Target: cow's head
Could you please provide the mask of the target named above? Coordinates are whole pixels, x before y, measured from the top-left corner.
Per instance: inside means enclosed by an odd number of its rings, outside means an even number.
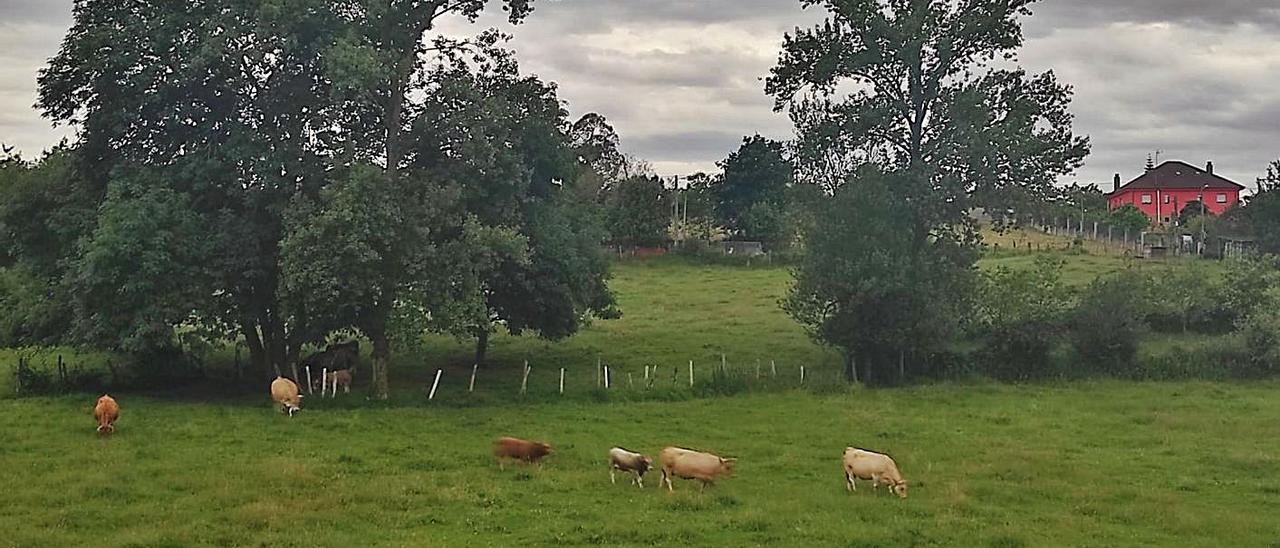
[[[283,403],[283,409],[291,418],[295,412],[300,411],[300,407],[289,403]]]
[[[907,498],[907,481],[903,480],[897,482],[893,485],[890,488],[893,493],[904,499]]]
[[[730,475],[734,472],[734,468],[736,464],[737,458],[725,458],[721,457],[720,460],[721,469],[725,475]]]

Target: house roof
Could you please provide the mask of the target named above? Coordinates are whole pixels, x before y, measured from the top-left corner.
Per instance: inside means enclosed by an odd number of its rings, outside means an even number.
[[[1244,186],[1227,179],[1181,161],[1167,161],[1127,183],[1107,196],[1113,196],[1129,190],[1152,189],[1198,189],[1202,188],[1244,190]]]

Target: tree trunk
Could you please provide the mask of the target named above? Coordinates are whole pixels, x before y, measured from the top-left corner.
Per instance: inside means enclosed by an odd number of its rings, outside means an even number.
[[[846,365],[845,372],[847,380],[852,383],[858,383],[858,376],[856,358],[856,354],[849,350],[846,354]]]
[[[242,327],[242,332],[245,338],[246,345],[249,349],[251,366],[259,371],[261,371],[268,382],[280,375],[279,369],[273,370],[256,326],[251,322],[246,322]]]
[[[478,365],[484,365],[486,357],[489,340],[489,331],[486,329],[479,332],[476,345],[475,354],[475,359],[474,363]]]
[[[388,370],[390,355],[390,345],[384,329],[370,335],[373,343],[372,359],[373,367],[373,398],[384,400],[388,399],[389,394]]]
[[[899,356],[898,379],[899,384],[904,384],[905,380],[905,350],[899,349]]]

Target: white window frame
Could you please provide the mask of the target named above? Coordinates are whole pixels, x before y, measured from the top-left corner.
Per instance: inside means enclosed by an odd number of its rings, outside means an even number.
[[[1172,196],[1168,194],[1164,194],[1164,203],[1167,204],[1171,204],[1172,202]]]
[[[1228,199],[1226,193],[1218,193],[1216,197],[1216,203],[1221,204],[1227,203]]]
[[[1152,194],[1142,194],[1141,197],[1141,203],[1145,205],[1151,204],[1153,200]]]

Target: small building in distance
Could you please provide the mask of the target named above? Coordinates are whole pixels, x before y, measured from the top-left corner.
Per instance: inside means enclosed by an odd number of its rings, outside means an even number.
[[[1107,195],[1109,208],[1113,210],[1130,203],[1147,215],[1154,224],[1167,224],[1176,219],[1185,207],[1202,201],[1207,211],[1217,216],[1239,203],[1240,193],[1245,187],[1213,173],[1213,163],[1209,162],[1204,170],[1180,161],[1167,161],[1149,169],[1145,173],[1124,185],[1120,184],[1120,174],[1116,174],[1112,192]]]

